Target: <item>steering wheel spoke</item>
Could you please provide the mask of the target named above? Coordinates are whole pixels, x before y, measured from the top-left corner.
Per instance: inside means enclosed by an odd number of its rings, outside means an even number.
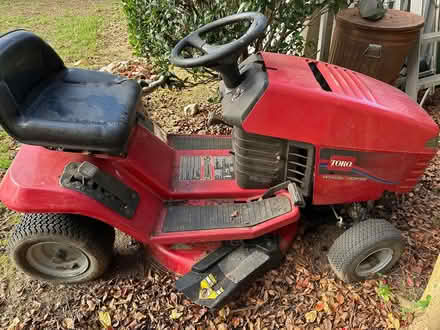
[[[187,44],[201,51],[205,54],[208,54],[208,51],[204,48],[206,44],[207,44],[205,40],[201,39],[200,35],[196,33],[192,33],[194,34],[189,35],[187,39]]]

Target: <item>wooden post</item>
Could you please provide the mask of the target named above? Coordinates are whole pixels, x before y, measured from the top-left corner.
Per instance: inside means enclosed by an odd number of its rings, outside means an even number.
[[[315,59],[316,57],[319,38],[320,24],[320,10],[316,10],[312,15],[312,17],[308,23],[306,38],[306,42],[304,50],[304,57],[311,58]]]
[[[440,257],[439,257],[434,267],[434,269],[429,281],[426,289],[422,298],[424,301],[428,296],[432,296],[430,302],[423,315],[415,319],[413,323],[409,328],[409,330],[436,330],[440,329],[440,312],[439,314],[440,306]]]
[[[420,49],[421,40],[423,32],[424,31],[420,31],[419,37],[416,42],[413,48],[411,48],[410,53],[408,57],[407,69],[406,92],[410,97],[417,101],[418,84],[419,76]]]
[[[327,11],[321,15],[319,34],[318,49],[318,53],[316,59],[327,62],[329,57],[330,46],[333,29],[334,14],[327,9],[324,9]]]

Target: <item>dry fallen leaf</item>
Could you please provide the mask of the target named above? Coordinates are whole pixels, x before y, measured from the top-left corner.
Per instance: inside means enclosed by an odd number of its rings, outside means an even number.
[[[338,303],[339,305],[340,303],[340,305],[344,303],[344,298],[342,294],[338,293],[336,297],[336,299]]]
[[[99,314],[99,320],[102,326],[106,329],[112,329],[111,320],[110,314],[108,312],[104,312],[100,311]]]
[[[87,300],[88,310],[89,311],[94,311],[96,307],[96,304],[91,300]]]
[[[421,274],[423,270],[422,271],[422,267],[418,266],[415,266],[411,267],[413,273]]]
[[[177,309],[173,309],[171,313],[170,318],[174,320],[178,319],[184,314],[182,313],[177,311]]]
[[[315,311],[311,311],[307,313],[306,312],[305,317],[307,322],[310,323],[315,322],[315,321],[317,317],[317,312]]]
[[[20,323],[20,319],[16,317],[16,318],[13,319],[8,328],[8,330],[13,330],[17,329]]]
[[[143,319],[147,317],[142,313],[140,312],[136,312],[134,316],[134,317],[137,321],[141,321]]]
[[[328,330],[332,330],[333,328],[332,322],[328,319],[327,318],[323,320],[323,329]]]
[[[241,322],[241,318],[237,317],[234,317],[232,320],[231,324],[232,322],[232,324],[235,328],[239,327],[239,326]]]
[[[68,329],[73,329],[75,328],[74,324],[74,320],[71,318],[65,318],[63,321],[63,325]]]
[[[318,312],[323,310],[324,308],[324,303],[322,301],[318,302],[315,306],[315,310],[318,311]]]
[[[171,300],[171,301],[173,304],[177,305],[178,297],[173,291],[170,296]]]
[[[388,325],[389,328],[398,329],[400,329],[400,323],[399,319],[396,319],[392,313],[388,313],[388,317],[387,321]]]
[[[217,330],[228,330],[228,326],[224,323],[222,323],[217,326]]]

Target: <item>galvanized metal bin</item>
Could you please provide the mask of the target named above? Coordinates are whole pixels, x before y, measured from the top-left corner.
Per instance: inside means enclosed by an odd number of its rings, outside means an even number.
[[[378,21],[371,21],[364,19],[360,16],[358,7],[343,10],[337,15],[335,31],[331,48],[329,62],[338,65],[366,74],[370,76],[388,83],[392,83],[398,78],[402,67],[411,47],[414,47],[420,31],[424,24],[424,18],[415,14],[398,10],[389,9],[385,17]]]

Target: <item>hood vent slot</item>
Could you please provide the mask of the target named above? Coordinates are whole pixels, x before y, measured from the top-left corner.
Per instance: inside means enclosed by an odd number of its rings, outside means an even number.
[[[318,67],[317,62],[309,62],[308,64],[317,81],[323,90],[327,91],[328,92],[332,92],[331,88],[322,74],[319,70]]]

